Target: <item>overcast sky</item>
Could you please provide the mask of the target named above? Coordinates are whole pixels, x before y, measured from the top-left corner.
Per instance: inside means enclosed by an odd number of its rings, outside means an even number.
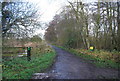
[[[41,19],[40,17],[40,21],[44,22],[42,23],[47,23],[51,21],[55,15],[55,14],[59,12],[59,11],[63,6],[68,4],[67,0],[31,0],[27,0],[38,5],[39,7],[39,11],[41,15],[42,13]],[[42,33],[44,35],[45,30],[38,29],[40,30],[36,30],[35,34]],[[88,2],[93,1],[97,1],[95,0],[82,0]],[[68,0],[69,1],[74,1],[72,0]]]
[[[42,16],[41,15],[41,20],[44,22],[50,22],[48,21],[52,20],[53,17],[60,8],[67,3],[67,0],[28,0],[38,5],[39,7],[39,12],[41,12]]]
[[[40,14],[42,14],[40,20],[42,23],[47,23],[51,21],[57,12],[59,12],[60,8],[61,8],[65,5],[70,4],[67,2],[67,0],[23,0],[23,1],[27,1],[31,2],[35,4],[37,4]],[[44,35],[45,30],[44,30],[38,29],[40,30],[36,30],[35,34],[39,34],[42,33]],[[87,3],[90,2],[94,2],[99,0],[80,0],[86,3],[87,1]],[[103,0],[106,1],[120,1],[120,0]],[[76,1],[74,0],[69,0],[68,1]],[[7,1],[9,0],[5,0],[3,1]],[[44,26],[43,24],[42,26]]]
[[[59,9],[63,6],[67,4],[68,4],[67,0],[29,0],[30,1],[38,5],[39,7],[39,9],[42,14],[41,20],[44,22],[50,22],[48,21],[52,20],[53,16],[57,13],[55,12],[59,12]],[[95,0],[81,0],[87,2],[93,2],[97,0]],[[72,0],[68,0],[69,1],[74,1]]]
[[[59,12],[60,8],[64,7],[63,6],[68,4],[67,0],[31,0],[27,0],[38,5],[39,7],[39,11],[41,15],[42,13],[41,19],[40,17],[40,21],[44,22],[42,23],[47,23],[51,21],[57,12]],[[42,29],[38,30],[35,32],[36,34],[41,33],[44,35],[45,30],[40,30]],[[86,2],[84,3],[99,1],[97,0],[81,0],[81,1]],[[76,1],[74,0],[68,0],[69,1]],[[114,0],[112,1],[116,1],[118,0]],[[107,0],[109,1],[111,0]]]
[[[49,23],[53,18],[58,11],[59,13],[59,9],[66,4],[68,4],[67,1],[68,0],[29,0],[29,1],[38,5],[40,14],[42,14],[40,20],[42,23]],[[38,29],[40,30],[36,30],[35,34],[43,33],[42,34],[44,35],[45,30],[44,30]],[[44,26],[43,24],[42,26]]]

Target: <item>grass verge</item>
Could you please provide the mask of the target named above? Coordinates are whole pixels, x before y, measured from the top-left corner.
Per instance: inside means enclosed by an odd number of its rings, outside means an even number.
[[[13,59],[8,61],[3,61],[3,74],[2,72],[3,79],[29,79],[31,78],[33,73],[39,72],[43,72],[44,71],[49,67],[51,66],[54,61],[55,55],[56,57],[55,51],[52,51],[52,52],[41,54],[40,55],[36,57],[32,57],[32,60],[31,61],[27,61],[27,58],[26,57],[16,58]]]
[[[91,52],[87,50],[83,50],[87,53],[82,52],[80,51],[82,50],[78,51],[75,49],[70,49],[60,46],[56,46],[63,49],[67,51],[73,53],[71,54],[75,54],[75,55],[83,58],[84,59],[88,60],[89,62],[94,64],[98,67],[103,67],[110,68],[119,69],[120,65],[120,63],[118,62],[116,62],[110,59],[102,59],[100,56],[100,55],[96,55],[100,53],[97,52],[96,54],[96,51],[93,51],[91,55]],[[107,57],[105,56],[102,55],[104,55],[106,54],[101,55],[103,56],[103,57]],[[99,50],[99,52],[100,52],[100,51]]]

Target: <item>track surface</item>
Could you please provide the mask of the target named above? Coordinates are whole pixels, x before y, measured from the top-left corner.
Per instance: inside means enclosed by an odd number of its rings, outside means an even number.
[[[54,74],[55,75],[50,78],[55,79],[102,79],[106,78],[109,79],[114,78],[118,78],[118,70],[105,68],[101,68],[97,67],[85,60],[70,53],[60,48],[53,46],[52,46],[55,50],[57,54],[56,62],[53,65],[51,69],[48,73]]]

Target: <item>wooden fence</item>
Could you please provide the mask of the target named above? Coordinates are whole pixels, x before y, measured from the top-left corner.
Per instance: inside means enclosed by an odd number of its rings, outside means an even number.
[[[13,57],[11,58],[18,57],[27,56],[27,47],[2,47],[2,55],[3,59],[7,57]]]

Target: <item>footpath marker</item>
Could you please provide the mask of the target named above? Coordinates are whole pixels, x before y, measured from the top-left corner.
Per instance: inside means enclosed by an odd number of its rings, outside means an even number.
[[[91,50],[89,51],[94,51],[94,47],[92,46],[91,45],[89,49]]]

